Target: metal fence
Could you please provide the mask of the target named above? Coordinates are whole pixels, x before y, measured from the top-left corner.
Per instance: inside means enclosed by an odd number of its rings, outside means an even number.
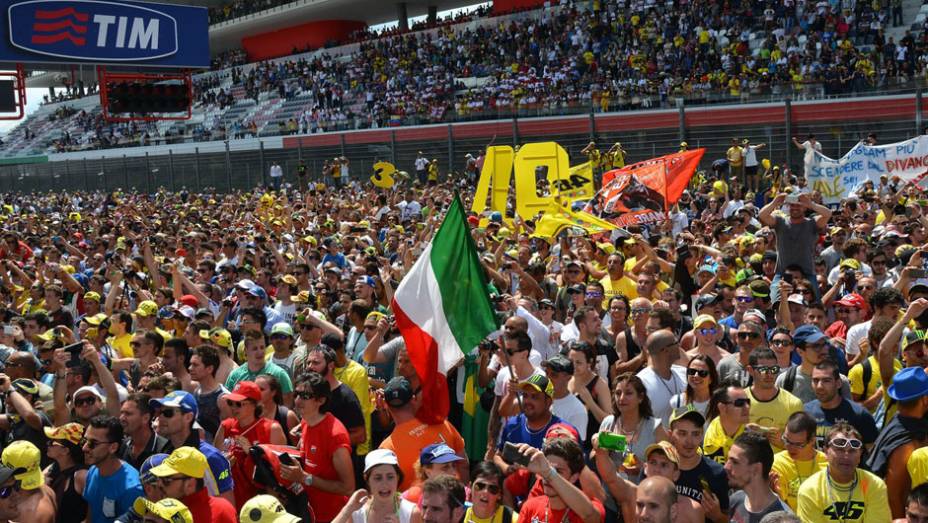
[[[849,121],[841,118],[842,104],[836,104],[800,119],[791,119],[787,103],[782,104],[783,122],[759,124],[748,118],[735,118],[717,125],[687,126],[687,108],[679,108],[681,125],[652,129],[623,129],[616,131],[601,131],[596,123],[604,114],[590,114],[586,128],[560,132],[547,128],[543,134],[519,133],[518,121],[491,121],[470,137],[457,137],[449,124],[447,139],[407,140],[397,138],[400,132],[392,131],[390,140],[376,143],[352,144],[343,133],[334,145],[319,146],[306,144],[290,148],[271,148],[262,146],[255,150],[215,152],[191,152],[126,156],[115,150],[104,159],[87,159],[0,166],[0,191],[18,191],[113,190],[119,188],[150,192],[159,188],[199,190],[213,188],[218,191],[247,190],[267,183],[270,166],[276,161],[284,169],[285,182],[296,183],[296,169],[302,159],[306,164],[312,180],[320,180],[324,161],[341,155],[350,159],[351,179],[367,181],[375,161],[392,161],[398,169],[413,172],[418,151],[439,160],[443,176],[463,170],[465,153],[478,154],[489,145],[515,145],[538,141],[556,141],[568,150],[572,163],[585,161],[580,152],[592,138],[605,148],[618,140],[627,151],[627,162],[631,163],[678,150],[681,141],[687,141],[690,147],[708,148],[701,167],[708,168],[712,161],[723,157],[732,137],[749,137],[753,143],[766,143],[759,156],[801,171],[801,156],[791,143],[791,137],[814,133],[822,144],[824,155],[839,157],[870,132],[876,133],[881,144],[907,139],[921,132],[921,95],[916,93],[913,113],[878,119],[880,104],[874,105],[874,119]],[[562,120],[551,120],[551,127],[557,127]]]

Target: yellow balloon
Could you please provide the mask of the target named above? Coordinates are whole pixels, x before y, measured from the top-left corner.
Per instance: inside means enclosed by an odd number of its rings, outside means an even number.
[[[393,176],[396,172],[396,168],[392,163],[386,162],[378,162],[373,165],[373,174],[370,179],[375,186],[381,188],[391,188],[395,183]]]
[[[766,158],[764,158],[761,163],[765,170],[770,169],[771,164],[770,159]]]

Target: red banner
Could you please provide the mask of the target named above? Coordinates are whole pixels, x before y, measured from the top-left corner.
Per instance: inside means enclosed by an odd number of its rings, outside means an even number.
[[[671,206],[676,203],[692,177],[706,149],[701,148],[693,150],[671,154],[633,164],[607,172],[603,176],[602,189],[594,200],[599,207],[600,216],[620,226],[656,223],[664,220]]]

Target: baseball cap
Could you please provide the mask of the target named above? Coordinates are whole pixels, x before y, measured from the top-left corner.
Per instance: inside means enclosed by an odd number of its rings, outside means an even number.
[[[195,416],[198,412],[198,408],[196,400],[192,395],[185,391],[173,391],[162,398],[158,398],[150,400],[149,404],[151,408],[160,408],[167,407],[180,408],[185,413],[193,413]]]
[[[178,302],[184,305],[188,306],[192,308],[197,308],[199,304],[199,300],[195,296],[188,294],[181,296]]]
[[[789,295],[787,299],[788,303],[792,303],[800,305],[805,306],[807,305],[805,300],[802,294],[793,294]]]
[[[294,332],[292,328],[288,323],[284,322],[279,322],[274,324],[269,335],[273,336],[279,334],[283,334],[291,338],[294,336]]]
[[[298,284],[298,281],[296,277],[290,274],[289,274],[282,276],[280,279],[281,283],[283,283],[287,285],[294,286]]]
[[[242,523],[300,523],[302,519],[294,515],[289,514],[274,496],[263,494],[254,497],[247,501],[241,508],[239,521]],[[375,450],[368,454],[368,456],[378,451]]]
[[[916,289],[921,289],[925,292],[928,291],[928,278],[921,278],[916,280],[910,285],[909,290],[910,293]]]
[[[57,440],[62,440],[67,441],[77,446],[84,435],[85,427],[79,423],[73,422],[56,427],[43,427],[44,433],[48,439]]]
[[[21,482],[22,490],[33,490],[45,485],[44,476],[40,467],[41,455],[40,450],[31,442],[24,440],[17,440],[8,445],[3,451],[0,460],[3,466],[14,469],[22,469],[22,472],[15,474],[15,478]]]
[[[696,312],[708,306],[717,305],[721,300],[720,295],[712,293],[699,296],[695,301],[694,308]]]
[[[39,391],[38,387],[35,381],[27,378],[21,378],[14,380],[11,384],[13,388],[15,388],[18,392],[28,394],[35,396],[38,395]]]
[[[154,301],[146,300],[139,303],[134,313],[135,315],[145,317],[153,316],[157,315],[159,306]]]
[[[231,349],[232,347],[232,336],[230,332],[223,328],[214,328],[207,331],[202,329],[199,334],[201,338],[207,339],[219,346],[224,348]]]
[[[266,301],[267,299],[267,294],[265,290],[261,287],[256,285],[246,291],[250,295],[260,298]]]
[[[769,297],[770,293],[770,287],[767,283],[762,280],[756,280],[748,284],[754,298],[765,298]]]
[[[236,385],[233,391],[224,396],[226,400],[235,401],[252,400],[259,403],[261,399],[261,390],[255,382],[249,381],[239,381]]]
[[[242,279],[237,283],[235,287],[242,290],[247,291],[256,285],[252,280],[245,278],[247,279]]]
[[[706,324],[719,325],[715,317],[709,314],[699,314],[693,322],[694,329],[702,326]]]
[[[794,343],[798,346],[804,346],[811,343],[816,343],[828,337],[816,326],[807,324],[799,327],[794,331],[793,336]]]
[[[839,268],[849,268],[855,270],[860,270],[861,266],[858,260],[851,258],[842,260],[839,264]]]
[[[364,461],[364,471],[365,473],[374,467],[380,465],[391,465],[398,466],[398,459],[394,451],[387,449],[376,449],[368,453]]]
[[[356,282],[373,288],[377,286],[374,280],[371,276],[365,276],[359,276],[356,280]]]
[[[836,302],[836,305],[840,305],[849,307],[853,307],[858,309],[863,310],[867,308],[866,302],[860,294],[856,293],[849,293]]]
[[[705,425],[705,418],[700,412],[689,406],[689,408],[677,409],[674,410],[670,419],[670,424],[671,426],[676,422],[683,419],[687,419],[694,423],[696,426],[701,427]]]
[[[196,316],[196,311],[194,308],[187,305],[182,306],[177,308],[176,313],[191,321],[195,320]]]
[[[103,313],[99,313],[92,316],[87,316],[83,318],[83,321],[87,322],[87,324],[93,326],[97,326],[101,325],[103,321],[107,319],[107,315]]]
[[[568,358],[560,354],[558,354],[542,362],[542,367],[550,370],[554,372],[561,372],[573,374],[574,370],[573,363]]]
[[[384,389],[384,399],[390,406],[397,407],[401,407],[405,405],[412,399],[414,392],[409,381],[403,377],[393,377],[387,384]]]
[[[103,395],[95,386],[87,385],[79,388],[72,396],[72,401],[77,399],[86,393],[90,393],[101,401],[105,401],[105,397]]]
[[[4,466],[0,466],[0,484],[6,483],[9,479],[15,475],[21,474],[25,469],[20,469],[12,468]]]
[[[581,294],[585,293],[585,286],[582,284],[574,284],[569,287],[568,286],[567,293],[570,294]]]
[[[522,389],[528,389],[543,393],[552,398],[554,393],[553,385],[546,376],[539,374],[534,374],[527,380],[520,383],[519,386]]]
[[[903,336],[902,343],[902,349],[904,350],[908,349],[910,345],[918,343],[924,343],[925,341],[926,332],[921,330],[907,330]]]
[[[139,470],[141,483],[152,483],[157,481],[157,477],[150,473],[151,469],[160,465],[170,456],[165,453],[159,453],[150,456],[144,461]]]
[[[464,459],[457,455],[451,447],[444,443],[437,443],[426,446],[420,453],[420,465],[426,465],[448,463],[460,461]]]
[[[181,502],[172,498],[166,498],[156,502],[152,502],[142,497],[138,497],[133,504],[133,507],[136,512],[143,517],[148,514],[152,514],[161,518],[171,523],[194,523],[190,510]]]
[[[151,468],[150,473],[155,476],[160,477],[165,477],[173,475],[180,474],[193,478],[203,478],[209,464],[204,454],[194,447],[188,446],[184,446],[176,449],[160,464]]]
[[[86,301],[94,301],[99,302],[103,299],[102,298],[100,294],[94,291],[91,291],[84,293],[83,298]]]
[[[661,442],[650,444],[645,451],[645,457],[648,458],[653,451],[661,452],[672,462],[678,465],[678,455],[674,446],[668,441],[661,441]]]

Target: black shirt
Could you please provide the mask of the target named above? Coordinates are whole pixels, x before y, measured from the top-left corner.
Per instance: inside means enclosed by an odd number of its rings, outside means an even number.
[[[708,489],[718,498],[721,510],[727,513],[729,506],[729,487],[726,474],[722,465],[708,458],[703,456],[697,466],[689,470],[681,470],[676,485],[677,493],[695,500],[701,502],[703,495],[704,483],[708,485]]]
[[[164,453],[168,453],[169,439],[152,432],[150,437],[142,452],[137,456],[132,456],[132,438],[127,436],[123,442],[121,455],[121,459],[131,465],[137,470],[140,470],[146,459],[155,454]]]
[[[345,383],[340,383],[338,387],[331,391],[330,397],[324,406],[323,411],[331,413],[342,423],[349,432],[352,428],[365,427],[364,418],[359,401],[355,393]]]

